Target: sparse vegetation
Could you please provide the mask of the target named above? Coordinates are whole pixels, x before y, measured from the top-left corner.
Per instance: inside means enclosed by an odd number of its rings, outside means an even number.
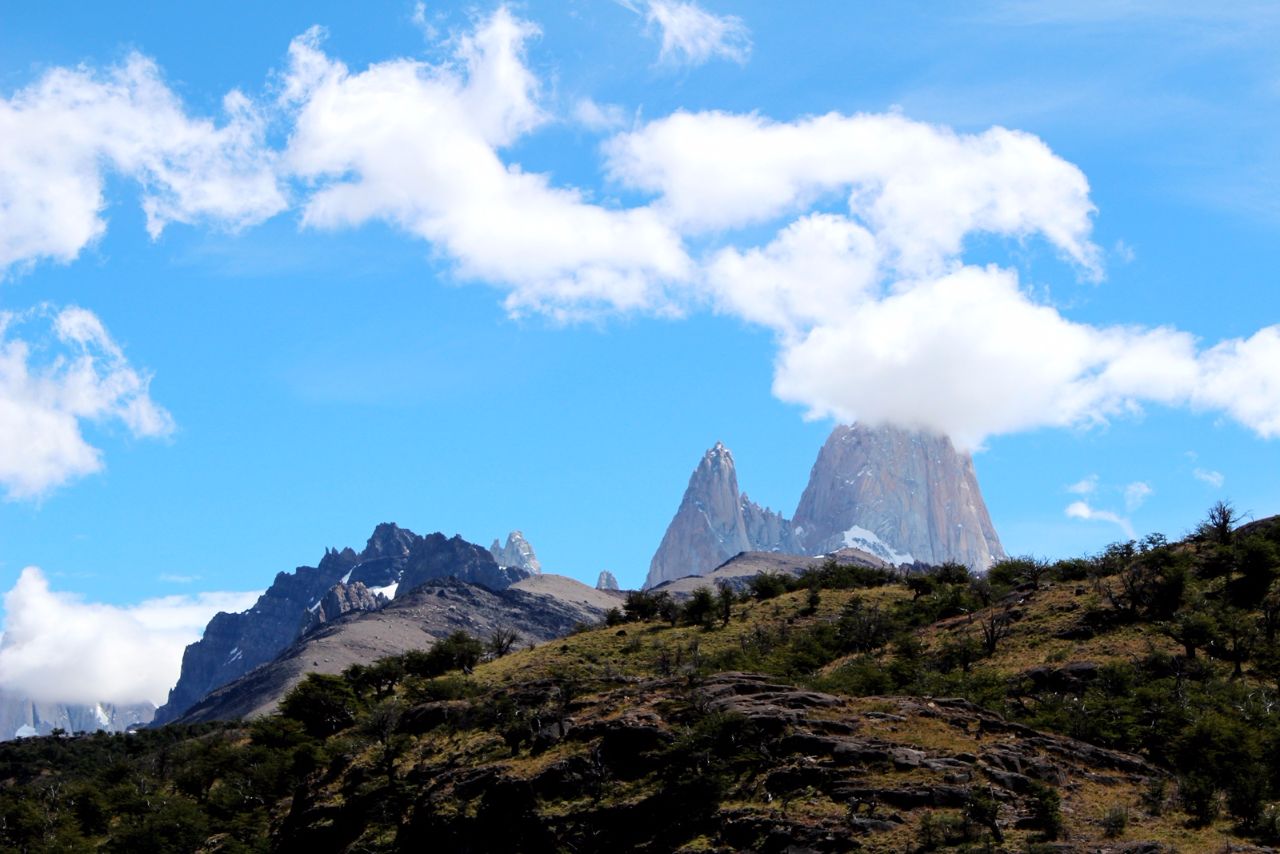
[[[282,833],[294,844],[382,852],[418,843],[486,845],[518,826],[531,848],[552,850],[585,832],[581,817],[598,811],[666,810],[663,821],[638,820],[651,844],[667,850],[722,845],[720,816],[735,815],[733,827],[810,826],[857,835],[869,851],[883,838],[892,850],[998,845],[1025,850],[1063,838],[1173,839],[1185,850],[1217,848],[1233,837],[1273,843],[1280,834],[1280,523],[1236,527],[1236,511],[1215,505],[1193,536],[1179,543],[1151,537],[1110,547],[1096,557],[1051,563],[1022,557],[999,564],[983,579],[953,564],[906,575],[828,562],[804,577],[758,575],[739,593],[726,584],[679,601],[663,593],[633,592],[602,627],[521,652],[509,632],[479,639],[457,632],[429,649],[352,667],[339,676],[310,675],[282,701],[279,714],[245,724],[168,728],[128,736],[68,735],[0,744],[0,848],[18,851],[268,851]],[[915,811],[825,791],[788,751],[817,749],[755,719],[711,709],[700,686],[722,671],[745,671],[847,697],[957,697],[1027,726],[1145,757],[1158,768],[1114,800],[1094,782],[1069,792],[1054,775],[994,770],[966,781],[955,804]],[[956,756],[987,749],[981,728],[1001,718],[980,718],[974,734],[887,705],[862,707],[876,737]],[[583,726],[584,709],[603,723],[631,713],[637,703],[668,723],[670,737],[650,731],[619,760],[609,739]],[[441,768],[488,782],[438,793]],[[890,761],[858,772],[877,785],[903,770]],[[1023,822],[1014,826],[1007,802],[1016,784]],[[749,848],[765,837],[747,836],[732,844]]]

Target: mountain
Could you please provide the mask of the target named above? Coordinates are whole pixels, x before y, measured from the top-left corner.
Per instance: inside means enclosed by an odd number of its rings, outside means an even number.
[[[108,703],[84,704],[50,703],[39,702],[0,690],[0,740],[50,734],[56,728],[68,733],[104,731],[109,732],[123,732],[151,722],[156,708],[150,703],[119,705]]]
[[[651,562],[645,586],[649,588],[661,583],[690,575],[701,575],[713,569],[740,552],[749,551],[796,552],[789,522],[773,511],[760,507],[739,491],[733,454],[718,441],[704,456],[692,474],[678,510]]]
[[[424,537],[391,523],[381,523],[374,530],[362,551],[327,549],[317,567],[303,566],[290,573],[281,572],[251,609],[237,614],[219,613],[209,623],[201,640],[186,647],[181,673],[165,704],[156,711],[155,723],[160,724],[176,719],[204,696],[272,659],[306,632],[351,610],[375,610],[384,602],[408,594],[429,580],[450,577],[500,590],[531,574],[527,569],[500,566],[489,550],[456,537],[448,538],[437,532]]]
[[[855,425],[835,428],[820,451],[792,521],[796,540],[804,554],[821,554],[846,546],[864,549],[895,563],[940,564],[951,560],[981,571],[1005,556],[983,500],[970,454],[958,452],[947,437],[889,426],[874,428]]]
[[[732,454],[720,441],[706,453],[692,475],[680,505],[652,560],[645,589],[689,575],[704,575],[740,552],[758,551],[816,556],[851,547],[874,555],[891,564],[958,562],[981,571],[1005,556],[981,495],[971,456],[958,452],[946,437],[888,426],[875,428],[857,425],[836,427],[820,451],[792,520],[753,502],[740,488]]]
[[[429,647],[452,632],[463,631],[484,641],[496,630],[515,631],[520,648],[566,635],[578,624],[600,621],[605,611],[588,603],[514,589],[496,590],[446,577],[430,580],[376,612],[353,612],[300,637],[270,662],[217,689],[186,710],[174,723],[192,723],[253,717],[274,711],[280,699],[308,673],[338,674],[353,664],[368,664],[380,658]]]
[[[495,539],[489,550],[497,563],[501,566],[515,567],[536,574],[541,572],[541,565],[532,547],[525,538],[521,531],[516,530],[509,533],[505,545],[500,545],[499,540]]]
[[[604,591],[619,591],[619,585],[617,580],[613,573],[607,570],[602,570],[599,574],[596,585],[596,589]]]

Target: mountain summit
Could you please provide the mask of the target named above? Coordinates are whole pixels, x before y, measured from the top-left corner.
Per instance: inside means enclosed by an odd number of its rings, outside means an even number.
[[[651,562],[645,588],[692,574],[704,574],[742,551],[795,551],[790,522],[771,510],[760,507],[739,491],[734,459],[728,448],[720,441],[703,456],[691,477],[680,506]]]
[[[835,428],[821,449],[792,521],[795,538],[805,554],[822,554],[846,547],[860,548],[894,563],[940,564],[951,560],[981,571],[1005,556],[982,496],[970,454],[958,452],[947,437],[889,426],[874,428],[854,425]]]
[[[958,562],[980,571],[1005,556],[982,498],[971,456],[957,451],[947,437],[889,426],[876,428],[856,425],[836,427],[821,449],[792,521],[741,494],[732,453],[720,442],[708,450],[693,473],[681,503],[652,560],[645,588],[690,575],[703,575],[745,550],[821,556],[845,548],[857,548],[893,564]]]

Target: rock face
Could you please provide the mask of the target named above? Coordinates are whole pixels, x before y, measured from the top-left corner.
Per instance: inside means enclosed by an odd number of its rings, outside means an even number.
[[[156,708],[150,703],[119,705],[109,703],[83,704],[51,703],[40,702],[0,690],[0,741],[39,735],[48,735],[56,728],[68,733],[104,731],[109,732],[122,732],[150,723]]]
[[[773,511],[758,506],[739,491],[735,465],[732,454],[720,441],[704,455],[692,475],[679,508],[652,560],[645,584],[646,588],[685,576],[705,574],[740,552],[749,551],[795,551],[789,522]]]
[[[800,548],[807,554],[824,554],[846,546],[867,550],[893,563],[916,562],[931,564],[955,561],[981,571],[1005,556],[981,495],[971,455],[958,452],[946,437],[891,427],[870,428],[857,425],[836,427],[820,451],[793,519],[793,529]]]
[[[541,572],[541,565],[532,547],[525,538],[521,531],[515,530],[508,534],[505,546],[500,545],[499,540],[495,539],[490,548],[490,552],[498,564],[505,567],[515,567],[536,574]]]
[[[740,494],[732,454],[720,443],[707,452],[692,476],[680,506],[652,560],[645,588],[690,575],[704,575],[739,553],[754,551],[822,556],[849,547],[877,556],[890,564],[959,562],[979,571],[1005,556],[981,495],[971,456],[958,452],[946,437],[889,427],[872,428],[857,425],[836,427],[820,451],[792,521]]]
[[[596,590],[611,591],[615,591],[619,590],[618,581],[612,572],[605,570],[600,572],[596,585]]]
[[[327,550],[317,567],[300,566],[292,573],[281,573],[250,610],[237,614],[219,613],[210,621],[201,640],[186,647],[181,674],[166,703],[156,711],[155,722],[160,725],[175,719],[204,696],[274,658],[304,633],[352,611],[376,610],[384,601],[405,596],[429,580],[452,577],[500,591],[531,573],[518,567],[500,567],[488,550],[457,537],[447,538],[438,532],[424,537],[389,522],[377,526],[359,555],[353,549]]]

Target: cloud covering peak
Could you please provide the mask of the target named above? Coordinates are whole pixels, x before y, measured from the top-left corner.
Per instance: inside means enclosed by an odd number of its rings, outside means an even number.
[[[1173,328],[1085,324],[1032,293],[1013,268],[972,258],[975,239],[1047,247],[1087,281],[1105,274],[1092,234],[1094,208],[1086,175],[1034,135],[1000,126],[972,134],[890,112],[770,118],[756,113],[678,110],[616,134],[602,145],[601,181],[626,203],[524,169],[511,152],[556,119],[525,56],[539,29],[504,6],[446,43],[452,53],[439,63],[395,57],[355,71],[323,50],[321,31],[313,29],[293,40],[278,88],[260,102],[232,92],[223,126],[189,116],[152,63],[138,56],[106,75],[57,69],[0,105],[0,120],[18,128],[22,142],[0,160],[0,200],[7,201],[32,169],[45,185],[74,189],[52,201],[0,250],[0,266],[49,257],[67,260],[102,230],[102,168],[138,178],[151,225],[204,220],[242,228],[294,203],[305,228],[341,229],[379,220],[428,243],[460,276],[496,287],[512,315],[541,314],[561,322],[635,312],[676,317],[707,308],[771,330],[777,341],[773,393],[816,417],[899,423],[947,433],[964,447],[980,447],[987,437],[1045,427],[1088,427],[1156,405],[1223,413],[1267,438],[1280,432],[1280,326],[1214,344]],[[642,7],[664,31],[664,49],[692,60],[726,50],[733,23],[691,4],[654,0]],[[269,146],[262,130],[269,120],[289,129],[283,150]],[[145,118],[134,125],[103,117],[134,110]],[[78,142],[42,150],[57,132]]]

